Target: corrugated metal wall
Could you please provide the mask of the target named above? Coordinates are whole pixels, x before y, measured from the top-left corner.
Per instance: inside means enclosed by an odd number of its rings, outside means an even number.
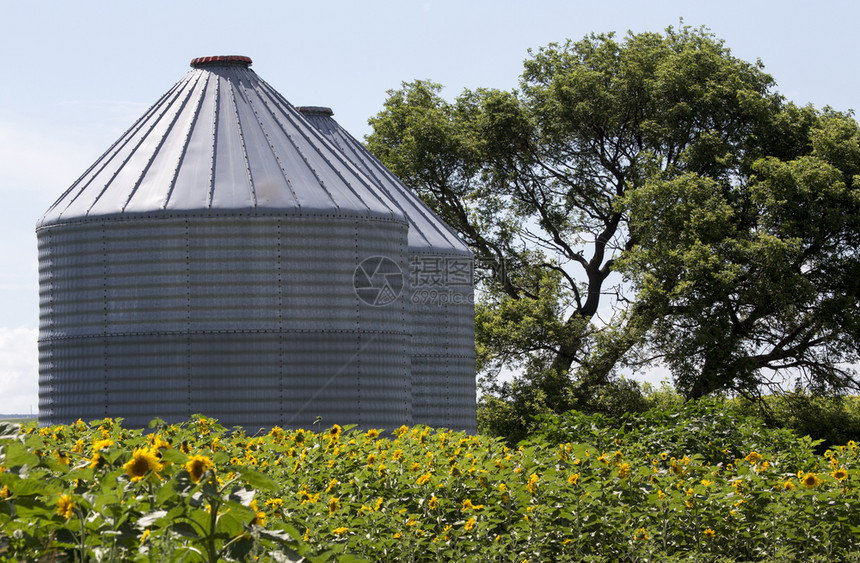
[[[411,422],[407,290],[396,301],[381,307],[370,306],[357,297],[353,282],[356,266],[367,257],[386,256],[407,271],[405,222],[363,217],[236,216],[188,217],[96,221],[50,225],[38,230],[40,265],[40,420],[51,424],[122,415],[129,426],[144,426],[155,416],[179,421],[198,411],[218,417],[225,426],[309,426],[319,415],[326,425],[335,423],[390,428]]]
[[[303,115],[356,166],[388,195],[409,222],[408,247],[410,294],[410,323],[412,338],[410,355],[412,370],[412,411],[414,423],[476,432],[476,374],[474,341],[474,298],[473,281],[474,257],[467,245],[406,186],[401,182],[357,140],[335,121],[329,108],[312,106],[299,108]]]
[[[410,252],[410,322],[412,337],[410,357],[412,377],[412,407],[414,420],[431,426],[476,432],[476,400],[474,318],[472,275],[473,259],[464,255]]]

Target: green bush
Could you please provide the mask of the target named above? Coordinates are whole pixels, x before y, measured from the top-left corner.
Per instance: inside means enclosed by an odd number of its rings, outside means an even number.
[[[780,395],[769,396],[760,402],[753,402],[743,399],[737,399],[738,412],[757,413],[770,428],[787,428],[802,436],[807,435],[820,443],[818,450],[820,454],[828,448],[853,441],[860,441],[860,397],[856,396],[814,394],[804,390],[800,390]]]
[[[514,449],[497,439],[422,427],[402,427],[391,433],[333,428],[317,432],[275,428],[265,436],[247,436],[239,429],[227,430],[203,416],[175,426],[156,422],[151,432],[124,429],[115,419],[48,428],[0,426],[0,561],[290,561],[461,561],[850,561],[860,552],[860,452],[853,441],[816,456],[812,441],[786,430],[765,428],[757,418],[737,414],[729,401],[709,400],[672,409],[617,416],[573,412],[539,418],[537,431]]]

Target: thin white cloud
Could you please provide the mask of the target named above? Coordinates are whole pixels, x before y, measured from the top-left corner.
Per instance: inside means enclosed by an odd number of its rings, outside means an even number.
[[[0,190],[10,197],[33,198],[34,193],[40,198],[48,198],[61,194],[88,166],[87,161],[92,155],[92,150],[68,132],[51,132],[19,122],[0,121]]]
[[[0,397],[0,413],[7,414],[21,414],[38,413],[38,329],[0,327],[0,387],[3,391]]]
[[[145,104],[134,102],[97,100],[93,101],[62,101],[57,104],[58,108],[74,108],[74,111],[62,111],[63,119],[59,127],[55,115],[18,115],[0,111],[0,192],[7,196],[37,198],[53,201],[85,171],[147,108]]]

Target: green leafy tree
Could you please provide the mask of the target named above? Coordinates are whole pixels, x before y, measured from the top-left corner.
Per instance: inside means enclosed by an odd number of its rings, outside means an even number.
[[[664,356],[681,390],[691,398],[726,388],[753,395],[762,387],[794,379],[812,390],[823,391],[858,385],[848,364],[857,360],[860,266],[857,249],[860,242],[860,129],[850,116],[827,110],[822,113],[789,107],[788,112],[813,116],[806,148],[787,161],[771,155],[754,160],[747,174],[723,181],[689,173],[652,181],[628,197],[631,228],[639,242],[622,260],[640,292],[639,299],[658,313],[649,343]]]
[[[518,91],[466,90],[451,103],[441,97],[441,85],[417,80],[390,92],[382,111],[369,121],[373,127],[366,146],[462,235],[485,266],[476,313],[477,351],[486,389],[507,402],[504,420],[525,420],[537,411],[560,411],[592,401],[597,388],[611,383],[618,370],[663,356],[690,397],[722,388],[755,384],[759,371],[732,354],[758,337],[758,326],[707,347],[714,358],[689,353],[697,343],[709,343],[712,332],[724,334],[723,317],[704,314],[717,295],[727,295],[734,280],[721,270],[748,269],[750,259],[767,261],[774,272],[795,252],[817,253],[821,244],[792,245],[793,234],[776,229],[760,241],[767,249],[740,244],[717,255],[698,236],[718,246],[744,228],[763,229],[758,225],[740,225],[735,206],[767,206],[770,198],[785,197],[783,210],[768,218],[787,228],[790,213],[808,214],[800,223],[828,213],[826,202],[803,211],[792,210],[800,194],[789,179],[803,173],[802,158],[843,159],[828,165],[849,175],[851,152],[838,135],[819,133],[822,117],[812,110],[786,105],[760,64],[741,61],[707,30],[683,27],[660,34],[590,35],[580,41],[552,44],[529,55]],[[698,292],[696,305],[672,301],[677,293],[691,285],[664,251],[696,254],[715,285],[710,293]],[[784,315],[782,298],[750,286],[749,299],[771,300],[766,309]],[[501,367],[518,368],[521,374],[508,384],[498,384],[492,376]],[[821,351],[817,336],[803,332],[810,346],[792,349],[801,354]],[[813,156],[815,142],[824,143],[831,156]],[[799,324],[769,325],[774,336]],[[849,278],[829,275],[833,292]],[[854,122],[844,116],[828,115],[847,128]],[[825,286],[804,286],[810,296]],[[845,358],[852,343],[842,340],[841,347]],[[800,281],[782,287],[798,291]],[[832,262],[831,273],[845,264]],[[780,184],[785,194],[772,194]],[[711,374],[719,363],[722,375]],[[821,365],[837,357],[819,358]]]

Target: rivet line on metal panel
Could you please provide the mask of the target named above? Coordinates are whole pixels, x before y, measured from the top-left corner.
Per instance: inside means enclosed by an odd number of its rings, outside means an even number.
[[[199,81],[195,84],[195,88],[199,88],[203,90],[198,97],[197,103],[185,134],[182,149],[179,154],[175,165],[169,187],[160,208],[166,209],[175,187],[179,171],[187,153],[192,133],[195,128],[205,96],[205,92],[211,76],[207,74],[201,87]]]
[[[450,249],[426,248],[418,248],[414,249],[410,249],[410,255],[414,257],[421,256],[443,256],[458,257],[462,258],[468,256],[462,252]],[[470,251],[468,255],[472,255]]]
[[[398,199],[392,195],[386,184],[390,184],[395,188],[402,187],[400,191],[413,210],[420,214],[426,224],[447,240],[446,233],[441,230],[439,225],[440,221],[434,220],[429,209],[408,187],[403,184],[371,153],[364,148],[349,132],[344,129],[333,119],[329,118],[335,125],[334,129],[337,133],[337,138],[342,139],[345,145],[349,147],[356,160],[361,163],[369,176],[375,180],[380,187],[410,219],[410,223],[415,224],[412,213],[406,213]],[[424,239],[428,245],[432,242],[425,236],[422,229],[416,229],[417,233]]]
[[[140,139],[126,157],[114,171],[110,179],[102,187],[99,193],[93,201],[86,213],[87,217],[90,211],[102,197],[107,189],[129,161],[136,153],[145,140],[149,137],[155,127],[167,113],[181,93],[182,89],[176,89],[174,97],[154,119],[146,132],[140,135]],[[132,137],[127,138],[130,142]]]
[[[282,267],[282,242],[281,221],[277,222],[277,267],[278,299],[278,327],[279,333],[284,332],[283,305],[283,290]],[[279,399],[279,411],[278,415],[280,424],[284,424],[284,415],[285,411],[284,396],[284,380],[287,374],[285,372],[285,360],[286,352],[284,344],[284,339],[279,338],[278,341],[279,348],[278,353],[278,377]],[[289,180],[285,178],[286,179],[289,187]]]
[[[189,87],[186,83],[186,88],[184,88],[187,92],[175,112],[166,129],[158,141],[156,148],[152,152],[144,167],[133,186],[124,204],[121,209],[124,212],[136,193],[158,155],[184,110],[194,91],[193,86]]]
[[[102,339],[107,335],[108,319],[108,306],[107,275],[108,271],[107,256],[108,258],[106,234],[104,225],[102,225],[101,234],[101,239],[103,254],[103,280],[102,284],[103,290],[103,314]],[[109,405],[109,361],[106,346],[102,346],[103,368],[103,389],[104,411],[106,417]]]
[[[356,363],[357,391],[358,396],[357,417],[357,424],[362,425],[362,412],[360,398],[361,363],[361,350],[363,349],[361,343],[361,308],[356,300],[356,331],[358,334],[356,338],[356,355],[355,353]],[[354,232],[356,264],[359,260],[358,252],[359,246],[359,221],[354,221]]]
[[[321,138],[321,134],[313,127],[298,127],[295,121],[291,120],[305,140],[335,173],[339,179],[343,181],[346,186],[357,200],[368,209],[370,209],[369,205],[361,196],[348,179],[344,175],[342,171],[342,166],[349,168],[354,168],[354,164],[348,163],[339,151],[333,151],[330,153],[338,157],[340,166],[336,166],[328,156],[320,148],[321,143],[315,143],[308,134],[308,130]],[[366,177],[360,175],[356,176],[372,194],[375,192],[371,182],[365,182]],[[378,202],[381,203],[387,208],[389,203],[381,200]],[[291,108],[293,106],[286,106]]]
[[[287,184],[288,188],[297,208],[301,211],[301,204],[299,199],[293,189],[281,159],[276,149],[257,109],[254,105],[251,97],[247,95],[247,90],[246,93],[246,97],[248,98],[249,104],[252,108],[257,119],[258,124],[266,139],[270,149]],[[263,101],[264,105],[266,105],[265,99]],[[244,83],[241,87],[245,88]]]
[[[107,332],[103,334],[85,334],[66,336],[55,336],[44,338],[39,338],[39,341],[65,341],[79,339],[103,338],[104,336],[117,337],[163,336],[208,335],[216,334],[220,335],[233,334],[339,334],[355,334],[356,330],[336,329],[286,329],[282,330],[264,329],[235,329],[227,330],[219,329],[207,330],[196,329],[183,331],[140,331],[118,332]],[[361,334],[378,335],[401,336],[409,333],[405,331],[362,330]]]
[[[207,196],[207,208],[211,210],[214,196],[214,192],[217,155],[218,133],[218,121],[220,113],[220,76],[215,79],[213,98],[214,109],[213,107],[212,140],[212,147],[210,167],[209,190]]]
[[[250,165],[250,160],[248,155],[243,133],[243,130],[239,113],[238,107],[233,89],[231,87],[228,91],[234,113],[235,121],[245,163],[249,182],[250,197],[254,207],[258,206],[257,204],[253,176]]]
[[[374,172],[366,167],[361,167],[356,163],[362,163],[360,158],[350,146],[349,150],[353,153],[355,160],[348,158],[344,159],[350,166],[355,167],[358,172],[371,180],[374,187],[382,190],[384,194],[388,197],[397,209],[406,217],[411,225],[412,221],[406,213],[396,198],[392,197],[391,194],[373,173]],[[330,139],[326,138],[326,140],[337,146],[340,152],[346,154],[347,147],[341,143],[340,136],[335,135]],[[321,135],[325,138],[325,134]]]
[[[343,173],[341,168],[353,169],[357,170],[354,164],[348,161],[340,151],[335,150],[331,153],[338,159],[340,166],[334,166],[331,161],[320,149],[320,145],[325,146],[331,144],[324,137],[314,126],[309,127],[297,128],[303,134],[304,138],[312,147],[316,149],[317,154],[329,165],[352,193],[367,209],[371,209],[369,205],[360,195]],[[367,182],[368,179],[359,171],[356,177],[370,193],[376,196],[378,202],[391,211],[389,203],[379,197],[375,192],[375,187],[372,182]],[[308,131],[313,135],[315,135],[317,140],[322,142],[314,142],[308,135]],[[275,91],[268,84],[261,80],[260,83],[268,89]],[[295,108],[285,100],[284,108]],[[308,121],[296,110],[295,110],[302,121]],[[287,116],[291,120],[293,125],[296,126],[296,122]],[[279,98],[283,97],[276,93]]]
[[[48,267],[45,278],[42,277],[41,268],[40,271],[40,286],[44,278],[48,290],[48,311],[43,314],[40,308],[40,326],[43,321],[43,315],[46,320],[45,325],[46,330],[53,328],[54,322],[52,316],[54,309],[54,295],[53,272],[52,268],[53,260],[47,263]],[[46,235],[47,239],[44,242],[45,248],[51,248],[51,234],[49,231]],[[49,364],[53,362],[53,348],[49,348],[48,353]]]
[[[271,96],[267,90],[261,87],[261,84],[265,84],[260,78],[257,82],[256,91],[274,119],[298,154],[312,173],[319,183],[324,192],[338,211],[341,211],[341,206],[319,176],[317,172],[286,127],[272,107],[264,98],[262,94],[264,94],[271,99]],[[300,129],[295,122],[290,119],[282,110],[281,115],[287,117],[294,129]],[[292,107],[288,102],[283,106],[288,108]]]
[[[183,219],[190,217],[204,219],[269,218],[281,218],[310,220],[323,218],[348,220],[357,219],[368,222],[395,223],[408,225],[405,220],[395,216],[365,215],[354,213],[339,213],[308,211],[294,212],[290,209],[283,209],[270,211],[264,207],[262,211],[244,212],[237,212],[230,210],[219,211],[205,210],[189,210],[181,214],[177,212],[160,213],[156,215],[149,213],[132,213],[109,215],[96,215],[63,221],[62,224],[51,224],[43,226],[37,228],[37,233],[50,229],[66,227],[72,225],[78,226],[99,225],[103,222],[129,222],[149,220],[160,220]]]
[[[191,293],[191,262],[190,239],[190,229],[189,222],[186,218],[185,223],[185,232],[184,241],[185,245],[186,265],[185,271],[186,277],[185,283],[186,311],[186,332],[190,331],[192,326]],[[188,408],[189,412],[187,413],[190,417],[192,394],[191,382],[192,366],[192,360],[191,339],[187,336],[185,339],[185,362]]]
[[[450,353],[442,354],[432,354],[421,353],[417,354],[411,354],[410,357],[419,359],[424,358],[443,358],[447,359],[449,358],[460,359],[470,359],[472,356],[468,354],[454,354]]]

